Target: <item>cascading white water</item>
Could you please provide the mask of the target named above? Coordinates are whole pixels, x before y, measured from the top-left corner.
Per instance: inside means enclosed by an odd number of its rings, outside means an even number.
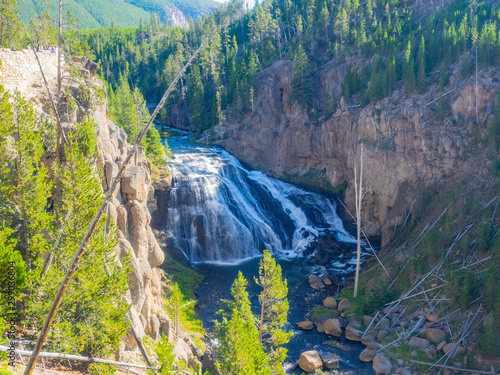
[[[264,249],[269,249],[272,253],[287,256],[297,256],[323,231],[327,229],[336,233],[339,241],[350,242],[356,241],[344,228],[342,222],[336,213],[336,206],[334,201],[318,194],[307,192],[294,186],[269,177],[261,172],[247,170],[232,156],[224,150],[214,147],[204,147],[191,143],[185,138],[176,138],[169,142],[174,155],[170,165],[173,175],[172,188],[169,194],[164,230],[172,235],[175,245],[193,262],[236,263],[261,255]]]

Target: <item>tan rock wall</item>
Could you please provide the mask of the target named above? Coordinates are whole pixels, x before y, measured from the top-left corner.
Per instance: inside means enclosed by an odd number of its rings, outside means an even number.
[[[370,192],[364,197],[363,224],[368,235],[381,235],[384,244],[392,237],[394,225],[403,222],[406,214],[425,186],[449,176],[474,172],[478,177],[489,174],[489,166],[482,143],[486,133],[486,120],[492,113],[496,94],[500,86],[498,73],[482,72],[479,77],[478,92],[480,107],[480,123],[476,125],[473,98],[475,91],[474,80],[459,80],[459,68],[454,70],[445,92],[457,87],[446,99],[449,117],[442,121],[436,121],[434,111],[435,105],[426,106],[429,94],[406,96],[401,90],[395,90],[390,97],[362,108],[346,105],[343,98],[336,104],[332,98],[339,98],[344,78],[348,68],[347,64],[333,65],[319,73],[320,92],[316,97],[331,98],[320,106],[335,105],[338,109],[327,118],[313,109],[307,112],[296,103],[290,103],[290,78],[294,68],[290,61],[277,61],[261,74],[259,91],[255,98],[253,113],[239,114],[229,113],[226,120],[217,130],[219,141],[227,150],[246,163],[280,178],[320,187],[329,183],[334,187],[347,186],[345,199],[348,207],[354,212],[354,164],[359,163],[360,147],[364,143],[364,186]],[[438,90],[434,87],[432,98],[438,98]],[[396,210],[396,201],[400,201]]]
[[[32,50],[27,49],[18,51],[13,51],[9,49],[0,49],[0,58],[1,62],[0,73],[0,82],[6,89],[11,90],[17,89],[29,95],[29,89],[34,85],[39,86],[43,85],[41,74],[36,58]],[[37,53],[42,67],[50,84],[53,84],[57,76],[57,53],[46,50]]]

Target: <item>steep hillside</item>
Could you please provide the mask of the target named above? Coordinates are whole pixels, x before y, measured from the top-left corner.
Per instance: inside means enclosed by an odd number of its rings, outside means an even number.
[[[195,19],[215,9],[219,4],[210,0],[188,0],[184,1],[156,0],[111,0],[107,1],[85,0],[69,0],[64,3],[64,14],[70,10],[75,20],[79,19],[79,27],[83,29],[106,27],[113,25],[124,27],[138,27],[141,19],[145,22],[149,21],[151,12],[157,14],[161,23],[167,23],[176,26],[187,26],[190,17]],[[41,12],[48,11],[52,18],[57,21],[57,2],[51,2],[45,3],[41,0],[26,0],[17,2],[22,21],[27,22],[37,17]]]

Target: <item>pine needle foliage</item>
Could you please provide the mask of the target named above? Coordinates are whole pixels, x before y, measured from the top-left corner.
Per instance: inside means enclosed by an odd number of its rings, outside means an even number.
[[[271,368],[263,346],[259,344],[259,334],[254,317],[251,310],[251,305],[248,296],[247,287],[248,283],[241,271],[231,287],[231,294],[234,299],[224,301],[227,305],[227,310],[218,312],[224,316],[221,322],[216,322],[215,327],[216,335],[219,341],[219,358],[218,365],[222,373],[230,375],[249,374],[264,375],[268,375],[272,374]]]
[[[286,359],[287,349],[282,346],[289,341],[294,332],[282,330],[287,321],[287,315],[289,308],[287,297],[288,292],[287,281],[282,279],[282,272],[281,268],[272,257],[269,251],[265,250],[264,255],[259,264],[259,277],[255,279],[256,284],[262,287],[262,291],[259,295],[259,302],[261,305],[261,313],[259,327],[259,337],[260,343],[265,345],[269,360],[273,367],[274,372],[278,374],[284,374],[282,367],[283,361]]]
[[[2,226],[0,233],[0,266],[3,271],[12,261],[15,269],[15,288],[14,295],[20,314],[16,324],[34,327],[33,331],[37,332],[43,322],[75,251],[103,199],[101,183],[102,179],[95,166],[96,151],[95,122],[88,120],[76,125],[68,134],[69,144],[65,150],[66,161],[59,165],[50,162],[51,150],[46,150],[42,136],[45,125],[40,123],[32,106],[16,92],[10,105],[8,95],[0,85],[0,219]],[[105,356],[114,353],[126,332],[128,323],[125,317],[128,307],[122,297],[128,289],[129,258],[118,260],[116,253],[116,229],[113,223],[105,218],[100,221],[61,304],[49,334],[47,345],[57,351],[95,356]],[[3,318],[9,307],[5,285],[1,284],[0,312]],[[0,328],[5,332],[5,320],[0,320]]]

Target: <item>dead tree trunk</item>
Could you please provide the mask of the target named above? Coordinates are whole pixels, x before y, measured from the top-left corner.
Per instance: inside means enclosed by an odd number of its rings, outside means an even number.
[[[357,296],[359,280],[360,263],[361,241],[361,206],[363,195],[362,179],[363,161],[363,151],[364,153],[363,145],[361,145],[360,165],[359,178],[359,186],[357,179],[357,169],[356,165],[354,169],[355,179],[355,206],[356,210],[357,232],[357,254],[356,269],[354,289],[354,298],[358,297]]]

